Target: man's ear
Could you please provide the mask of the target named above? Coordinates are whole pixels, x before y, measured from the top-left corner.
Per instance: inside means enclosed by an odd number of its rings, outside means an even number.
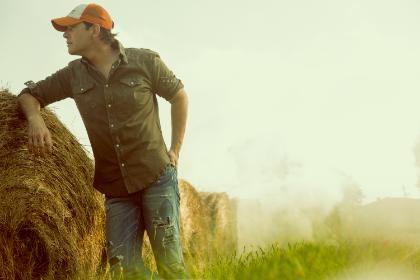
[[[93,34],[94,37],[98,37],[100,33],[100,25],[98,24],[93,24],[91,28],[92,28]]]

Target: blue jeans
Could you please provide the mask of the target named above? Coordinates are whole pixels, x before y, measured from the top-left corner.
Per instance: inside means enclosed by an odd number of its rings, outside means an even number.
[[[171,165],[167,167],[164,174],[151,186],[127,197],[111,198],[106,198],[106,225],[107,253],[111,267],[111,271],[116,279],[151,279],[152,274],[144,265],[141,254],[145,229],[149,237],[159,274],[159,278],[170,279],[185,279],[187,276],[182,254],[180,235],[180,200],[176,168]]]

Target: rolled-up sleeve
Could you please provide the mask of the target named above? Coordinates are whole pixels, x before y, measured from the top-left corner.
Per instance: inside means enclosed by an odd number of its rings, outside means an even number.
[[[157,54],[154,58],[153,69],[152,74],[153,72],[153,89],[155,93],[164,98],[168,101],[172,99],[172,98],[178,91],[184,87],[183,84],[165,64]]]
[[[42,108],[48,105],[57,101],[62,100],[68,97],[72,97],[71,90],[71,70],[68,66],[64,68],[59,70],[55,73],[49,76],[45,79],[35,83],[31,81],[24,83],[28,86],[22,90],[19,95],[26,93],[30,94],[39,101],[40,105]]]

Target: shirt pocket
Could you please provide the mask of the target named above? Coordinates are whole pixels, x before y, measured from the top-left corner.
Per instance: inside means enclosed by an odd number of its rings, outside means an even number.
[[[98,107],[98,103],[97,101],[94,97],[94,90],[95,84],[92,82],[79,83],[81,82],[72,84],[72,91],[73,97],[78,108],[82,115],[86,115],[87,114]]]
[[[119,98],[118,102],[124,103],[129,106],[133,106],[138,109],[140,109],[146,105],[150,101],[151,93],[149,88],[146,82],[143,78],[139,77],[124,77],[119,80],[121,85],[122,89],[118,97]]]

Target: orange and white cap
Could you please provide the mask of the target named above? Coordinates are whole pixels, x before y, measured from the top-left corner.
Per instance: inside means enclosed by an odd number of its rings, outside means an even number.
[[[73,9],[67,16],[50,20],[52,24],[57,31],[65,32],[67,27],[81,22],[85,22],[98,24],[102,27],[109,30],[113,29],[113,22],[108,12],[102,7],[96,4],[93,3],[89,4],[82,4]]]

